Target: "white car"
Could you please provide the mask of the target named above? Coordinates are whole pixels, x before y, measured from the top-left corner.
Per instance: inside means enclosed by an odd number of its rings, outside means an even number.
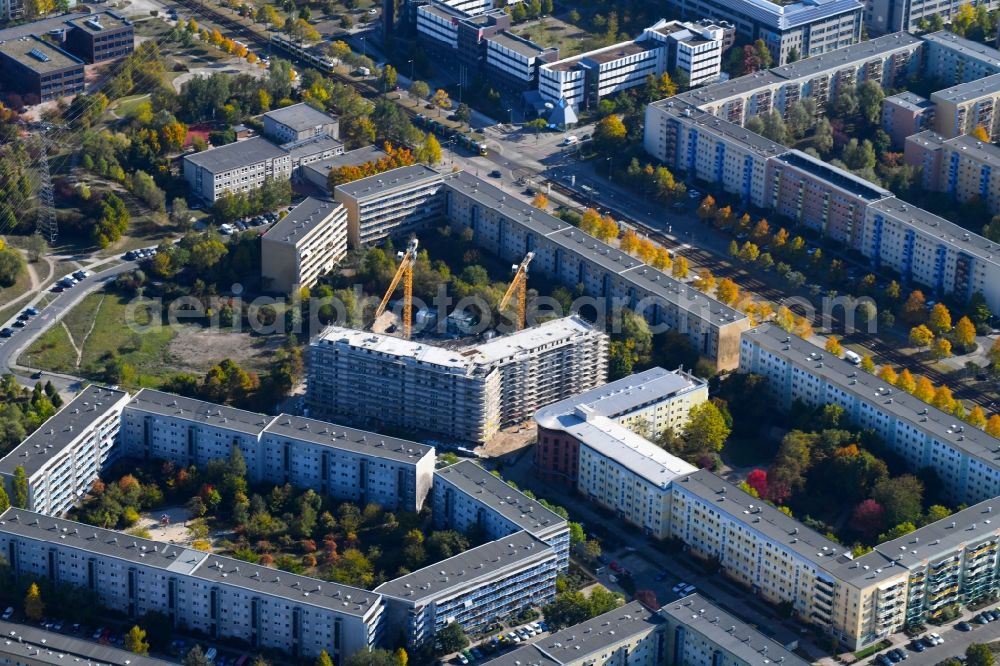
[[[931,633],[927,635],[935,645],[939,645],[944,642],[943,638],[937,633]]]

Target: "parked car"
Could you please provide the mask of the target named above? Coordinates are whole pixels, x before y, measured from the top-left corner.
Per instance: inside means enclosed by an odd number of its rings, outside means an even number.
[[[21,320],[17,320],[12,323],[12,327],[17,328],[23,328],[25,325],[25,321]]]
[[[966,621],[962,621],[957,624],[956,627],[959,631],[967,632],[972,630],[972,626]]]
[[[11,619],[13,615],[14,611],[14,607],[8,607],[0,617],[2,617],[2,620],[7,621]],[[8,328],[4,330],[9,330]]]
[[[205,656],[208,661],[213,661],[218,654],[217,649],[212,647],[205,652]]]
[[[880,666],[891,666],[892,662],[885,654],[880,654],[875,657],[874,662]]]
[[[25,313],[31,316],[35,316],[39,314],[39,310],[37,308],[33,307],[29,307],[24,310],[24,314]]]
[[[491,171],[490,171],[488,175],[491,178],[501,178],[502,174],[501,174],[500,170],[495,169]]]
[[[73,277],[78,280],[82,280],[90,276],[90,272],[85,270],[81,270],[73,273]]]
[[[943,644],[944,640],[939,634],[935,633],[931,633],[927,636],[933,641],[934,645],[938,645]]]
[[[905,660],[909,658],[906,652],[899,648],[893,648],[890,652],[896,655],[901,660]]]
[[[920,639],[916,639],[910,642],[909,648],[915,652],[920,653],[926,650],[926,646]]]
[[[0,329],[0,337],[8,338],[12,336],[14,332],[13,328],[8,327],[4,327],[6,328]]]
[[[106,628],[100,627],[95,629],[91,637],[95,641],[99,640],[104,634]]]

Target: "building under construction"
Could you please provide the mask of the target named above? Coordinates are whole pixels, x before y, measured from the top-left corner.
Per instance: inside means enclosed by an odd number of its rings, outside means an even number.
[[[541,407],[606,382],[608,339],[604,333],[577,316],[548,321],[537,326],[463,348],[445,348],[427,343],[330,325],[310,346],[307,404],[313,413],[375,428],[399,428],[471,442],[485,443],[501,428],[526,421]]]

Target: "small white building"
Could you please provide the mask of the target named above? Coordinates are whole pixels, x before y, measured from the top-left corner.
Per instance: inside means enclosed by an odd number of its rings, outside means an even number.
[[[251,191],[262,186],[266,179],[289,180],[293,168],[292,159],[288,151],[262,137],[255,137],[189,155],[183,158],[184,175],[193,193],[210,203],[214,203],[219,197],[228,192],[234,193]]]
[[[335,139],[339,139],[339,119],[306,103],[300,103],[263,113],[264,135],[278,143],[296,142],[322,135]]]

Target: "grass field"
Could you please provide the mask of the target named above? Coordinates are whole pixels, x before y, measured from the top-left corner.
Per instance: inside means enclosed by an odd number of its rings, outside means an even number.
[[[559,58],[571,57],[591,48],[597,48],[601,45],[595,43],[590,33],[577,27],[550,16],[528,23],[515,26],[510,30],[519,36],[530,40],[544,47],[559,47]]]

